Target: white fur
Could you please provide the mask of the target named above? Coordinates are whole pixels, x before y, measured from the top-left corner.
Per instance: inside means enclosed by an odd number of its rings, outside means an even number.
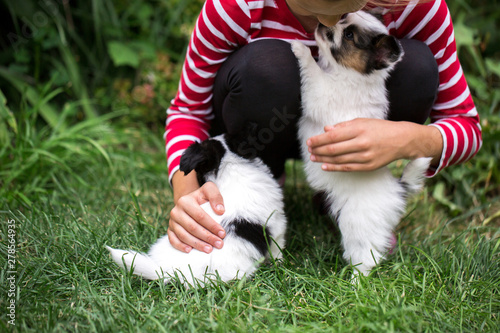
[[[177,250],[172,247],[167,235],[160,238],[151,248],[147,255],[131,251],[118,250],[107,247],[116,263],[127,269],[133,268],[133,273],[150,280],[163,279],[167,284],[176,273],[185,284],[195,286],[197,281],[202,287],[209,279],[214,278],[217,273],[223,281],[227,281],[252,275],[256,270],[259,264],[265,259],[253,244],[228,231],[222,249],[214,248],[210,255],[193,249],[189,254]],[[237,218],[245,219],[267,227],[269,232],[268,239],[270,254],[276,259],[281,258],[281,250],[285,245],[286,218],[284,212],[283,198],[281,189],[273,178],[268,168],[259,159],[247,160],[231,152],[227,147],[222,136],[214,138],[223,143],[226,152],[221,162],[217,176],[211,174],[207,180],[216,183],[223,197],[225,212],[222,216],[216,215],[208,202],[200,206],[215,220],[224,226]]]
[[[336,218],[342,235],[342,242],[344,249],[344,258],[356,267],[363,274],[367,275],[374,266],[382,259],[390,247],[392,233],[399,222],[405,208],[405,187],[393,177],[388,169],[384,168],[369,172],[328,172],[321,169],[321,163],[311,162],[306,139],[324,132],[324,125],[332,125],[357,118],[371,118],[386,119],[388,107],[385,86],[385,80],[393,66],[367,74],[362,74],[354,70],[337,64],[330,52],[330,45],[317,34],[316,38],[319,48],[319,62],[314,61],[308,48],[298,41],[292,42],[292,49],[299,61],[301,71],[303,114],[299,124],[299,134],[305,171],[309,183],[315,190],[327,192],[330,214]],[[407,188],[415,192],[421,187],[424,174],[429,165],[430,159],[424,158],[409,163],[401,179],[408,184]],[[386,28],[369,14],[359,12],[348,15],[346,19],[331,29],[338,31],[351,24],[355,24],[387,34]],[[337,32],[333,40],[338,46],[341,41]]]

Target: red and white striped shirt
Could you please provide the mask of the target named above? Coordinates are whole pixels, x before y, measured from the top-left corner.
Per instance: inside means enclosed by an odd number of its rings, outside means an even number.
[[[212,114],[212,89],[215,76],[219,68],[231,53],[241,46],[263,39],[278,39],[286,41],[299,40],[311,47],[315,46],[314,35],[307,33],[296,18],[289,10],[285,0],[207,0],[197,21],[189,43],[177,94],[168,110],[165,136],[169,178],[178,170],[180,158],[185,149],[195,141],[207,140]],[[444,145],[439,167],[429,171],[429,176],[433,176],[445,167],[466,161],[476,154],[482,145],[481,132],[478,115],[458,59],[452,22],[448,8],[444,0],[436,0],[416,5],[412,3],[401,10],[383,10],[383,19],[391,34],[399,39],[406,38],[420,40],[429,46],[438,64],[440,84],[437,97],[431,113],[431,126],[438,127],[443,137]]]

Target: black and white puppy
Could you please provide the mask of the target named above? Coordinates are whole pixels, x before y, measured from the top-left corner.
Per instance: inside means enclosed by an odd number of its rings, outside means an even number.
[[[385,87],[385,81],[394,66],[404,56],[399,42],[393,37],[388,35],[386,27],[374,16],[365,12],[355,12],[347,15],[333,27],[318,26],[315,35],[319,50],[318,63],[314,60],[308,48],[298,41],[292,42],[292,49],[300,63],[303,114],[299,123],[299,135],[305,171],[308,181],[314,189],[327,193],[330,214],[336,218],[342,235],[342,243],[344,250],[344,258],[357,268],[359,272],[365,275],[381,260],[390,248],[394,230],[405,210],[407,193],[418,191],[423,184],[423,179],[431,158],[422,158],[409,162],[400,179],[393,178],[388,167],[368,172],[329,172],[321,170],[321,163],[311,162],[306,139],[324,132],[324,125],[332,125],[357,118],[371,118],[386,119],[389,105]]]
[[[163,279],[167,284],[176,273],[184,284],[194,286],[198,283],[202,286],[217,273],[223,282],[252,275],[265,257],[281,258],[281,250],[285,245],[286,218],[284,212],[283,196],[281,188],[273,177],[268,167],[258,158],[248,157],[238,153],[238,147],[242,143],[239,139],[225,134],[191,145],[183,154],[180,163],[180,168],[186,175],[195,169],[200,185],[206,182],[214,182],[218,187],[224,200],[225,212],[222,216],[216,215],[208,202],[201,206],[213,219],[222,225],[226,232],[223,249],[214,249],[209,255],[194,249],[189,253],[178,251],[171,246],[167,235],[160,238],[151,248],[147,254],[108,248],[115,262],[119,265],[128,269],[133,268],[133,273],[150,280]]]

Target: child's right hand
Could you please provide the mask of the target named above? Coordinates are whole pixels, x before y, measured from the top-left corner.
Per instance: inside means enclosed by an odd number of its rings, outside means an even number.
[[[178,250],[188,253],[194,248],[205,253],[210,253],[214,247],[220,249],[224,245],[222,240],[225,236],[225,232],[221,225],[212,219],[199,205],[209,202],[214,212],[219,215],[223,214],[225,210],[222,196],[215,184],[211,182],[208,182],[199,188],[184,195],[174,196],[175,205],[170,214],[169,226],[167,232],[171,245]],[[181,192],[183,188],[187,188],[186,182],[192,181],[193,177],[191,174],[184,178],[183,172],[177,172],[172,180],[174,188],[174,194]],[[178,182],[182,179],[181,183]]]

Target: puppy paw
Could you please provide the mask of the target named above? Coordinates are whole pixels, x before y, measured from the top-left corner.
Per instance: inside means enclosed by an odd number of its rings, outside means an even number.
[[[309,48],[299,41],[295,40],[291,42],[291,46],[292,50],[295,55],[299,60],[304,60],[308,58],[306,57],[311,57],[311,53]]]

